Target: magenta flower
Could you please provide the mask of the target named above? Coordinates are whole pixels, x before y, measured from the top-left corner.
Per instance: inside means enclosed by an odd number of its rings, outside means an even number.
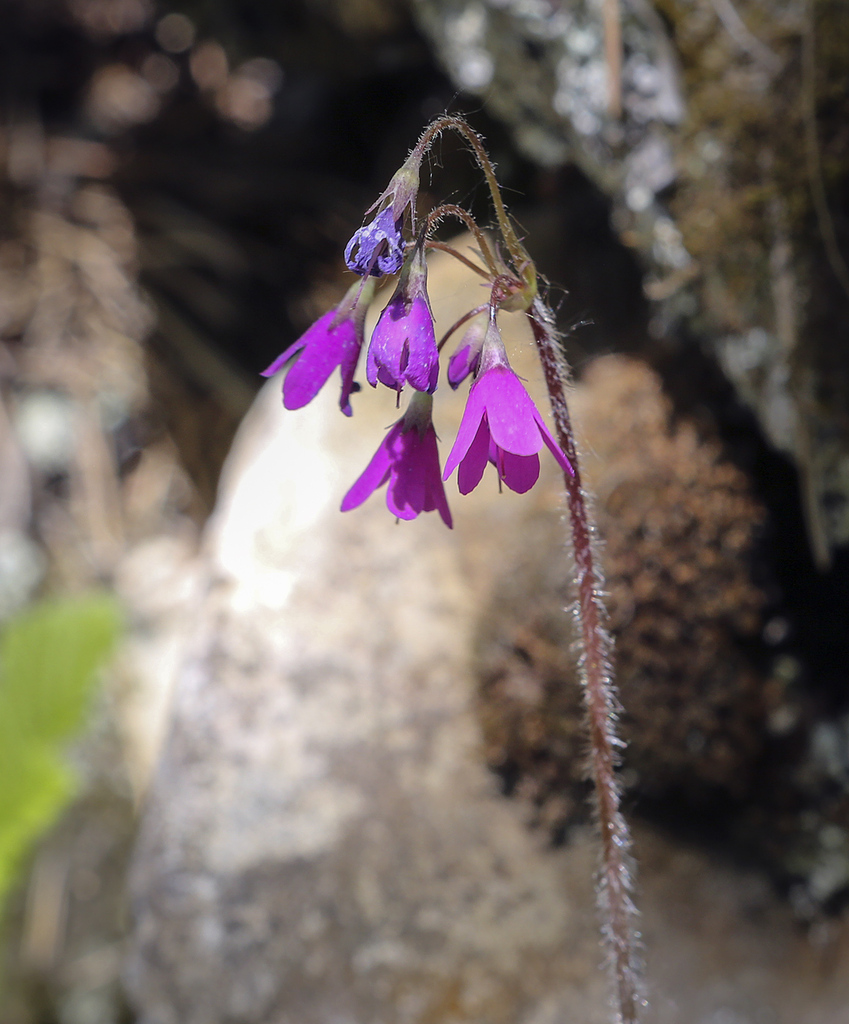
[[[518,493],[526,493],[538,479],[540,469],[538,452],[546,444],[563,470],[574,475],[572,466],[550,433],[537,409],[518,377],[511,368],[492,314],[482,350],[478,376],[472,385],[457,437],[446,462],[444,480],[458,467],[458,489],[465,495],[478,486],[488,461],[495,465],[499,480]]]
[[[351,416],[350,394],[359,388],[353,379],[364,338],[364,326],[366,311],[374,292],[374,281],[356,282],[336,308],[327,312],[296,341],[281,353],[262,374],[265,378],[274,375],[293,355],[298,357],[286,374],[283,385],[283,404],[286,409],[295,410],[303,407],[315,397],[336,367],[340,368],[342,383],[340,407],[345,415]]]
[[[432,400],[430,395],[413,395],[406,414],[390,429],[368,466],[343,499],[341,510],[347,511],[359,506],[378,488],[389,480],[386,500],[388,509],[400,519],[412,520],[422,512],[438,510],[448,528],[453,526],[441,476],[436,436],[431,417]]]
[[[366,378],[373,387],[379,382],[400,392],[406,382],[416,390],[432,393],[437,387],[439,360],[433,321],[426,290],[427,270],[423,250],[418,246],[403,270],[394,294],[379,319],[371,338],[366,363]]]
[[[447,378],[450,386],[454,391],[470,374],[474,375],[477,371],[480,360],[481,351],[488,324],[485,320],[476,320],[465,332],[458,347],[449,359],[447,373]]]

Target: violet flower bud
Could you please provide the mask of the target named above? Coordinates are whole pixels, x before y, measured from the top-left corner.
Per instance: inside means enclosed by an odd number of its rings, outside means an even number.
[[[464,334],[460,343],[448,361],[447,376],[448,382],[452,390],[456,390],[466,377],[477,373],[482,348],[487,329],[487,322],[484,318],[475,319]]]
[[[376,215],[370,223],[358,229],[347,244],[345,251],[345,260],[348,267],[362,276],[371,275],[377,277],[398,272],[403,264],[405,252],[405,244],[402,234],[403,218],[396,220],[393,215],[392,207],[388,206]]]
[[[383,207],[370,222],[356,231],[346,246],[345,259],[348,268],[362,276],[370,275],[377,277],[398,272],[403,265],[406,247],[403,235],[404,220],[409,210],[413,229],[415,229],[415,203],[418,191],[421,155],[414,150],[393,177],[386,189],[367,212]]]

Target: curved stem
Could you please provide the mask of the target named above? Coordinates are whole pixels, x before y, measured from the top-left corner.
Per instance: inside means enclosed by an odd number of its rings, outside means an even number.
[[[437,346],[437,350],[441,352],[442,349],[451,335],[467,322],[475,317],[489,308],[490,303],[485,303],[471,310],[465,314],[456,322],[452,326],[443,336]]]
[[[580,664],[590,735],[590,771],[595,790],[601,839],[601,858],[598,899],[616,992],[619,1023],[636,1024],[643,1004],[640,992],[636,937],[634,929],[635,910],[631,897],[630,835],[620,809],[620,795],[615,770],[623,744],[615,734],[615,719],[619,709],[611,667],[612,641],[605,628],[605,611],[601,597],[602,577],[593,552],[593,533],[581,484],[580,468],[566,399],[565,375],[553,318],[542,300],[537,296],[528,315],[543,367],[559,442],[574,468],[574,476],[564,474],[571,525],[571,537],[576,569],[582,653]]]
[[[413,150],[416,159],[420,160],[435,138],[444,130],[451,129],[458,132],[468,144],[485,176],[502,236],[505,244],[526,286],[528,293],[528,309],[536,295],[536,271],[509,218],[495,174],[494,168],[480,138],[461,117],[444,115],[435,119],[425,130]]]
[[[448,244],[432,240],[428,240],[425,245],[429,249],[434,249],[446,252],[461,262],[487,280],[490,280],[490,275],[482,268],[475,264],[461,253]]]
[[[500,272],[488,240],[485,234],[477,224],[469,212],[455,204],[442,204],[430,212],[426,222],[428,231],[445,216],[453,216],[462,221],[473,234],[480,248],[480,253],[492,275],[496,275]]]

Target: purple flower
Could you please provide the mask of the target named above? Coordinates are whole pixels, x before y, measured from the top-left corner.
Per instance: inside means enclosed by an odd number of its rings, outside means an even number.
[[[364,324],[366,312],[374,292],[374,282],[356,282],[337,307],[325,314],[279,356],[261,375],[268,377],[274,375],[293,355],[298,357],[287,373],[283,385],[283,403],[285,408],[291,410],[302,408],[314,398],[337,366],[340,368],[342,383],[340,407],[345,415],[351,416],[350,394],[359,388],[353,379],[364,338]]]
[[[341,510],[348,511],[361,505],[374,491],[388,480],[387,507],[398,519],[413,520],[419,513],[438,510],[447,527],[453,527],[441,476],[436,434],[431,419],[432,400],[430,395],[413,395],[408,411],[389,431],[368,466],[343,499]]]
[[[398,272],[403,265],[405,254],[405,244],[402,233],[405,217],[408,209],[414,222],[416,196],[418,192],[420,166],[422,154],[415,149],[390,181],[386,189],[367,212],[371,212],[386,203],[369,224],[365,225],[355,232],[345,249],[345,260],[348,268],[363,276],[369,275],[377,277]]]
[[[479,374],[472,386],[458,433],[445,465],[444,480],[458,467],[458,489],[465,495],[478,486],[488,461],[495,465],[500,480],[517,493],[524,493],[534,485],[540,472],[538,452],[546,444],[563,470],[573,475],[572,466],[550,433],[537,409],[518,377],[510,367],[492,314],[480,360]]]
[[[477,372],[483,343],[487,328],[486,320],[476,320],[465,332],[459,346],[449,359],[447,372],[448,384],[455,391],[466,377]]]
[[[427,268],[422,250],[418,247],[406,265],[393,295],[380,317],[372,335],[366,362],[366,378],[373,387],[379,382],[400,392],[406,382],[415,389],[432,393],[437,387],[439,360],[432,317],[426,291]]]
[[[403,217],[396,218],[390,205],[379,212],[371,222],[357,230],[348,243],[345,250],[345,260],[348,267],[362,276],[371,275],[377,277],[398,272],[404,263],[405,243],[402,235]]]

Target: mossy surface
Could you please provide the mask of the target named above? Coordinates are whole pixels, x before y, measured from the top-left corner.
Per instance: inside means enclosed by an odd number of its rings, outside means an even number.
[[[672,0],[659,0],[658,7],[670,24],[684,79],[687,112],[676,139],[678,177],[668,208],[697,267],[687,290],[695,300],[688,305],[679,295],[669,304],[668,317],[674,323],[676,306],[688,310],[681,318],[715,353],[743,399],[755,410],[767,439],[792,456],[799,469],[812,548],[821,565],[827,563],[830,551],[849,542],[849,429],[849,279],[845,258],[847,248],[846,189],[849,177],[849,26],[844,5],[831,0],[783,5],[742,0],[734,5],[739,25],[721,5],[693,5]]]

